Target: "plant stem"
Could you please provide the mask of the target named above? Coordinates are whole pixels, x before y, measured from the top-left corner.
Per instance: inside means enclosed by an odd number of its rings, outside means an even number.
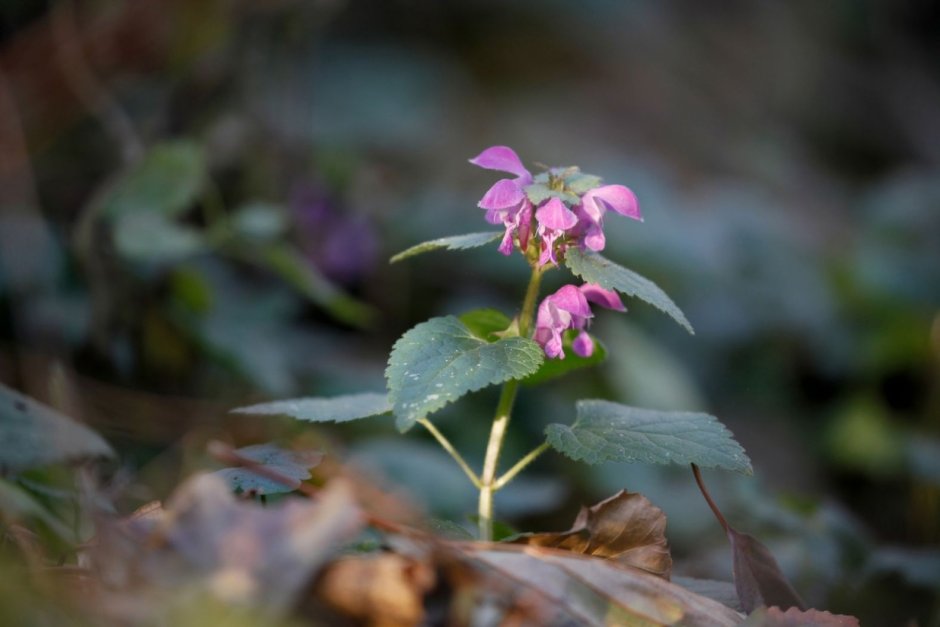
[[[493,513],[493,495],[496,490],[496,476],[499,459],[512,408],[519,386],[519,380],[511,380],[504,384],[497,406],[486,451],[481,480],[478,508],[478,522],[480,539],[484,541],[492,541]],[[519,320],[519,328],[520,336],[527,337],[533,320],[543,269],[533,264],[532,272],[525,296]]]
[[[464,472],[476,488],[481,489],[482,485],[479,478],[456,449],[444,435],[426,418],[418,419],[418,422],[427,429],[438,442],[452,457]]]
[[[526,467],[536,459],[543,453],[550,448],[549,442],[544,442],[531,451],[517,462],[516,464],[496,480],[492,490],[497,491],[501,489]]]

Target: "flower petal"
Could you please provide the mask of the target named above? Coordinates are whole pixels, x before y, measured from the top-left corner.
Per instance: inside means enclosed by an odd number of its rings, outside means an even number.
[[[582,318],[589,318],[593,316],[587,301],[584,295],[578,288],[573,285],[565,285],[553,294],[546,298],[553,306],[560,310]]]
[[[527,179],[531,179],[531,174],[524,166],[516,153],[510,148],[506,146],[493,146],[481,152],[477,157],[469,160],[473,164],[486,169],[512,173],[519,177]]]
[[[541,226],[558,231],[563,231],[572,228],[577,224],[578,218],[570,209],[568,209],[560,199],[553,197],[536,211],[536,219]]]
[[[575,353],[580,356],[586,358],[592,356],[594,349],[594,341],[586,331],[582,331],[572,343],[572,347]]]
[[[585,194],[585,198],[590,194],[593,201],[600,201],[606,209],[612,210],[624,216],[641,221],[643,220],[635,194],[627,187],[620,185],[608,185],[593,189]]]
[[[587,301],[615,311],[626,311],[626,307],[623,304],[621,299],[616,291],[603,288],[597,284],[587,283],[580,286],[580,290],[587,300]]]
[[[486,193],[477,205],[484,209],[506,209],[519,204],[526,199],[525,193],[517,183],[511,179],[501,179],[494,184]]]

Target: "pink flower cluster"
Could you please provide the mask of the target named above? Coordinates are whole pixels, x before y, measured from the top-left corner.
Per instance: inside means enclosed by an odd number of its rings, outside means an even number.
[[[594,342],[586,331],[587,324],[593,316],[589,303],[593,303],[615,311],[627,311],[617,293],[594,284],[584,284],[579,287],[572,285],[566,285],[544,299],[538,309],[533,339],[542,346],[547,357],[564,359],[563,335],[569,328],[581,331],[572,343],[572,348],[577,355],[584,357],[592,356],[594,349]]]
[[[588,189],[569,190],[564,179],[564,172],[571,171],[578,172],[576,168],[562,171],[552,187],[541,186],[541,194],[532,194],[536,198],[544,198],[534,205],[529,193],[536,180],[510,147],[493,145],[469,162],[483,168],[509,173],[516,177],[498,180],[486,193],[477,205],[486,211],[485,218],[491,224],[505,226],[505,232],[498,250],[505,255],[510,255],[516,242],[524,255],[528,250],[533,231],[538,243],[538,265],[558,264],[558,255],[564,253],[571,244],[596,252],[604,249],[603,217],[608,210],[636,220],[643,221],[636,198],[630,189],[621,185],[603,185],[594,177]],[[568,284],[543,300],[538,309],[533,339],[541,345],[549,358],[564,358],[564,333],[570,329],[580,331],[570,346],[577,355],[588,357],[593,354],[595,344],[585,329],[593,316],[589,303],[619,311],[626,311],[617,293],[594,284],[585,284],[578,287]]]
[[[543,265],[550,262],[557,265],[557,254],[564,251],[569,244],[576,243],[584,249],[600,252],[604,247],[603,219],[606,211],[611,210],[624,216],[643,221],[636,197],[630,189],[621,185],[602,185],[586,191],[581,195],[568,193],[567,197],[571,199],[571,208],[557,196],[546,198],[535,208],[526,191],[534,182],[532,174],[526,169],[515,152],[507,146],[492,146],[469,161],[482,168],[514,174],[515,178],[500,179],[490,188],[477,205],[486,211],[485,218],[491,224],[502,224],[506,230],[498,249],[506,256],[512,253],[515,237],[523,254],[527,250],[535,221],[535,232],[540,244],[539,264]]]

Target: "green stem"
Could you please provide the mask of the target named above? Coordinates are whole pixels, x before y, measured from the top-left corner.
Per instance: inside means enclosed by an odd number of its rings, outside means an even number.
[[[531,451],[517,462],[514,466],[507,471],[494,482],[493,491],[498,491],[511,481],[519,473],[543,453],[550,448],[549,442],[544,442]]]
[[[438,442],[452,457],[464,472],[476,488],[481,489],[482,485],[479,478],[456,449],[444,435],[426,418],[418,419],[418,422],[427,429]]]
[[[519,387],[519,380],[511,380],[504,384],[497,406],[486,450],[481,480],[478,509],[479,538],[484,541],[492,541],[493,513],[493,495],[496,490],[496,476],[499,458],[511,414],[512,407]],[[523,303],[519,321],[519,332],[522,337],[527,337],[533,320],[543,270],[534,265]]]

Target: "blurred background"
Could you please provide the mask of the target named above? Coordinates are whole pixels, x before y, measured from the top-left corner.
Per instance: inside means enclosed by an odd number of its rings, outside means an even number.
[[[419,432],[400,437],[388,418],[323,429],[279,419],[226,415],[231,407],[264,399],[382,390],[385,357],[398,335],[428,317],[489,305],[514,314],[528,269],[519,257],[503,258],[493,247],[387,264],[388,256],[422,240],[487,229],[476,201],[496,178],[466,162],[493,143],[512,146],[527,164],[576,165],[637,192],[646,222],[607,219],[607,256],[657,281],[683,309],[698,332],[694,337],[638,301],[627,315],[600,314],[593,328],[610,353],[606,363],[548,388],[522,391],[506,460],[530,450],[547,422],[571,420],[575,398],[598,397],[654,408],[710,411],[727,423],[754,461],[755,477],[705,476],[734,525],[765,540],[810,605],[861,617],[863,624],[940,625],[940,207],[940,5],[927,1],[702,2],[300,0],[14,0],[0,5],[0,380],[88,422],[114,445],[133,482],[123,497],[127,509],[167,494],[182,477],[206,465],[205,440],[315,442],[433,516],[463,521],[475,510],[474,491],[445,455]],[[552,453],[501,495],[496,512],[516,529],[564,529],[579,508],[623,488],[644,493],[669,515],[668,532],[679,574],[730,580],[730,551],[686,469],[628,465],[578,466]],[[475,394],[441,413],[437,423],[474,462],[480,461],[495,399],[493,390]]]

